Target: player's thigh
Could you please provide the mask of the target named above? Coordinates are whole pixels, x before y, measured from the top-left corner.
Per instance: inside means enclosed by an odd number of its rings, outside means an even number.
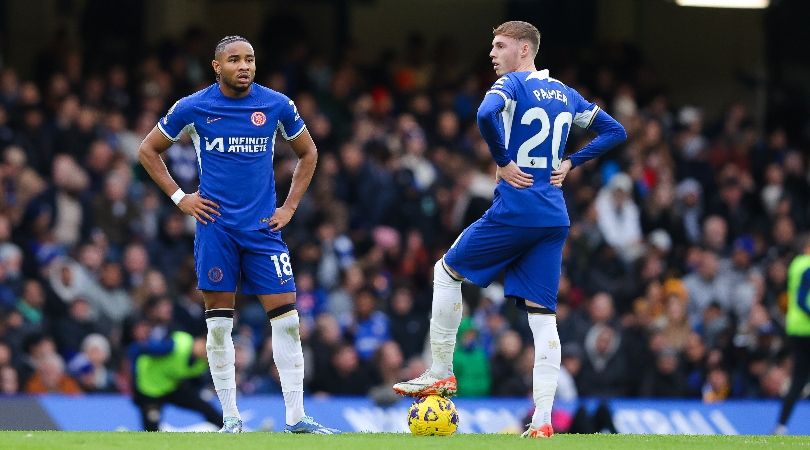
[[[281,238],[281,233],[265,229],[242,232],[240,244],[243,250],[241,265],[241,289],[243,293],[253,295],[289,293],[296,291],[291,259],[288,247]]]
[[[198,281],[198,288],[204,291],[227,292],[235,292],[239,275],[240,260],[239,250],[232,236],[233,231],[213,222],[206,225],[197,224],[194,246],[195,268]]]
[[[529,229],[500,224],[483,217],[465,229],[444,257],[445,263],[452,269],[470,281],[480,286],[486,286],[503,270],[523,253],[527,247],[526,233]]]
[[[535,243],[517,260],[506,269],[505,284],[505,295],[520,297],[556,311],[558,289],[561,275],[562,255],[563,247],[568,234],[569,227],[550,227],[535,229],[537,233]]]

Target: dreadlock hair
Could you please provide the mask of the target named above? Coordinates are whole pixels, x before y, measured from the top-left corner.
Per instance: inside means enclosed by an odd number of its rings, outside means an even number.
[[[249,44],[251,43],[245,38],[241,36],[237,35],[230,35],[224,37],[219,41],[215,47],[214,58],[216,59],[219,54],[223,51],[225,46],[231,43],[241,41],[245,42]]]

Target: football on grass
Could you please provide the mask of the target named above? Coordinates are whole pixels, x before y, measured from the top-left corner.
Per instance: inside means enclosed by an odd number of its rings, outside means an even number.
[[[408,416],[408,425],[412,434],[419,436],[445,436],[453,434],[456,430],[459,422],[459,417],[455,406],[451,400],[437,395],[432,395],[416,399],[409,409]]]

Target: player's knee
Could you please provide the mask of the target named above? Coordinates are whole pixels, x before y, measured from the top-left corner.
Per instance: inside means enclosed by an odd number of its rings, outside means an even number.
[[[559,373],[560,369],[560,361],[558,358],[556,361],[548,355],[544,355],[536,354],[534,366],[534,372],[538,375],[555,375]]]
[[[462,277],[446,264],[442,257],[434,266],[434,283],[437,284],[447,286],[453,286],[461,282]]]
[[[535,348],[535,360],[534,365],[536,374],[545,374],[552,375],[559,372],[561,363],[561,351],[559,347],[559,340],[553,345],[550,340],[547,348]]]

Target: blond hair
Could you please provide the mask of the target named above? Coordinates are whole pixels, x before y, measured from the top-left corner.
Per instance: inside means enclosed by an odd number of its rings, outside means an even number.
[[[513,38],[519,41],[527,40],[536,57],[539,50],[540,38],[540,32],[535,26],[527,22],[521,21],[508,21],[493,29],[493,36],[502,35]]]

